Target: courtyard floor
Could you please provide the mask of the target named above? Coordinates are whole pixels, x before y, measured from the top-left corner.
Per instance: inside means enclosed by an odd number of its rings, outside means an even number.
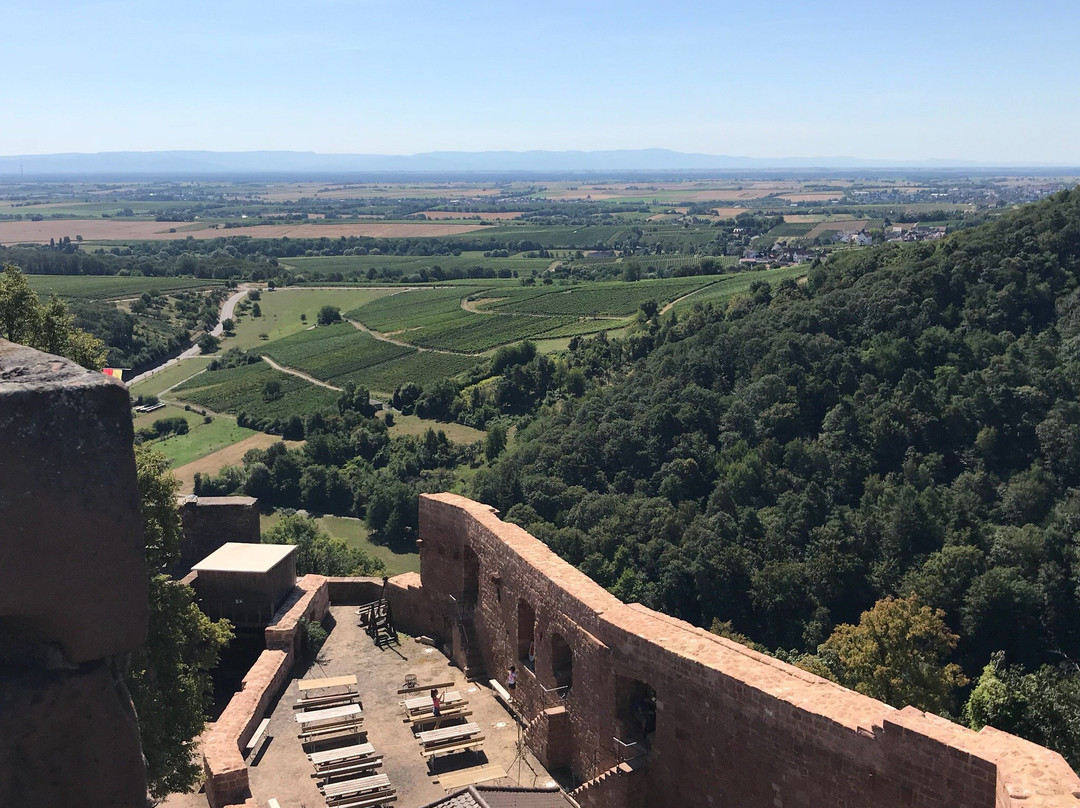
[[[397,795],[396,806],[418,808],[474,781],[506,786],[539,787],[554,785],[554,780],[527,749],[519,755],[517,724],[486,684],[466,682],[463,675],[440,651],[400,634],[402,645],[379,649],[359,625],[353,606],[331,606],[331,631],[317,662],[300,677],[310,679],[356,674],[368,741],[384,761],[378,772],[387,775]],[[299,741],[293,707],[299,695],[294,678],[270,713],[269,740],[248,771],[252,795],[263,806],[272,797],[284,808],[322,808],[325,804],[312,776],[314,770]],[[430,766],[404,717],[399,691],[409,673],[421,683],[451,682],[467,701],[473,713],[467,720],[479,724],[484,736],[483,753],[465,752],[435,758]],[[207,804],[202,794],[172,795],[164,804],[165,808],[201,808]]]

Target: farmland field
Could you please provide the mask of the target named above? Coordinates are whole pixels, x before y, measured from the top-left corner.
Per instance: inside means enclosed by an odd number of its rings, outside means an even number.
[[[186,380],[206,367],[210,360],[209,357],[200,356],[185,359],[163,369],[131,386],[131,396],[157,396],[170,387]]]
[[[263,362],[250,365],[202,373],[175,388],[171,395],[218,412],[238,413],[245,412],[260,419],[285,421],[294,415],[304,417],[317,411],[334,408],[338,393],[312,384],[294,376],[276,371]],[[264,391],[268,381],[277,381],[280,385],[281,397],[267,402]]]
[[[504,269],[528,272],[545,270],[551,263],[551,259],[541,258],[528,258],[521,254],[513,255],[507,258],[485,257],[481,251],[466,251],[456,255],[411,256],[381,255],[328,256],[298,257],[281,259],[281,264],[287,268],[316,278],[334,272],[348,274],[383,268],[397,269],[407,274],[417,272],[422,269],[430,270],[436,266],[445,270],[464,269],[480,266],[497,270]]]
[[[698,304],[713,303],[724,303],[734,295],[748,290],[755,281],[764,280],[774,284],[786,278],[799,278],[806,274],[808,267],[804,265],[796,265],[783,268],[744,272],[725,277],[718,282],[675,304],[674,309],[678,311],[689,309]]]
[[[416,382],[422,385],[427,385],[434,381],[459,374],[476,364],[477,360],[472,357],[429,352],[416,352],[395,361],[379,364],[365,370],[361,378],[363,384],[371,390],[389,394],[397,387],[408,382]]]
[[[240,465],[244,454],[251,449],[264,449],[281,440],[278,436],[257,432],[248,437],[185,464],[173,466],[174,475],[181,483],[180,493],[194,493],[194,477],[196,473],[212,476],[218,475],[224,467]],[[286,445],[292,448],[302,445],[302,442],[285,441]]]
[[[227,229],[214,229],[204,222],[190,223],[98,218],[94,219],[44,219],[40,221],[0,221],[0,244],[27,243],[47,243],[52,239],[58,240],[80,236],[86,241],[107,240],[140,241],[144,240],[211,239],[229,236],[248,236],[252,238],[338,238],[342,236],[364,236],[380,238],[439,237],[466,234],[487,227],[478,223],[416,222],[378,222],[362,221],[350,223],[315,224],[259,224]]]
[[[445,322],[459,320],[470,315],[461,309],[461,299],[480,290],[475,287],[452,287],[454,288],[412,289],[378,299],[347,312],[345,316],[363,323],[367,328],[386,333],[396,333],[410,329],[434,326]]]
[[[609,282],[574,285],[568,288],[555,286],[524,290],[528,294],[510,293],[509,299],[490,304],[491,309],[501,312],[573,316],[626,316],[634,313],[643,302],[651,299],[662,305],[694,290],[716,282],[718,276],[698,276],[687,278],[660,280],[645,280],[634,282]]]
[[[220,285],[220,281],[190,278],[164,277],[132,277],[65,275],[27,275],[31,288],[40,295],[56,294],[61,297],[95,300],[138,296],[144,292],[157,292],[166,293],[207,288]]]
[[[189,432],[183,435],[176,435],[150,442],[151,447],[165,454],[170,460],[173,467],[183,466],[257,434],[254,430],[238,426],[235,420],[226,416],[216,417],[208,424],[203,423],[202,417],[198,415],[198,421],[191,427]]]

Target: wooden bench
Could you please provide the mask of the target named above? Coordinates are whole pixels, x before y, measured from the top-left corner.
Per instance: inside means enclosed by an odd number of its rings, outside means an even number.
[[[497,680],[493,679],[489,680],[489,684],[494,691],[496,695],[505,705],[509,709],[513,710],[512,696]]]
[[[445,710],[438,716],[431,714],[413,716],[409,719],[405,719],[405,723],[411,722],[414,733],[422,726],[433,723],[440,724],[449,719],[453,719],[464,718],[473,714],[473,711],[464,708],[464,707]]]
[[[395,793],[386,774],[377,774],[324,785],[319,787],[323,794],[327,804],[348,802],[389,795]]]
[[[317,709],[348,704],[359,704],[362,709],[362,704],[357,693],[345,693],[301,698],[293,705],[293,710],[306,710]]]
[[[484,739],[484,735],[480,735],[463,740],[441,745],[425,746],[421,753],[423,757],[431,757],[440,754],[449,753],[474,749],[481,746]]]
[[[310,729],[299,733],[298,736],[303,746],[321,740],[329,740],[332,736],[335,740],[366,735],[366,730],[362,729],[359,723],[354,724],[338,725]]]
[[[303,693],[313,690],[338,687],[355,687],[357,683],[357,679],[354,674],[345,676],[299,680],[297,683],[298,690]]]
[[[256,755],[261,744],[269,740],[270,736],[267,731],[271,720],[267,718],[261,721],[256,731],[246,745],[246,750],[247,756],[253,757]]]
[[[440,682],[442,683],[424,684],[418,684],[414,687],[398,689],[398,695],[407,694],[421,694],[428,692],[432,689],[440,690],[445,690],[455,686],[454,682]]]
[[[374,747],[369,743],[357,743],[350,745],[308,754],[309,759],[316,769],[348,765],[353,762],[367,758],[375,754]]]
[[[383,805],[397,802],[397,795],[391,791],[389,795],[383,796],[368,797],[365,799],[360,799],[352,803],[335,803],[333,808],[369,808],[370,806]]]
[[[363,760],[351,761],[346,765],[323,768],[310,775],[313,779],[329,781],[358,775],[363,776],[370,773],[383,765],[383,758],[380,754]]]

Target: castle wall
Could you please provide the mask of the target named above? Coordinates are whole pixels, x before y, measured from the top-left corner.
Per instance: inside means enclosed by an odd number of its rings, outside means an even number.
[[[557,704],[565,704],[570,723],[568,761],[575,777],[584,782],[618,762],[618,738],[649,746],[648,766],[634,774],[634,794],[651,806],[848,806],[982,808],[1011,805],[1042,806],[1080,805],[1080,780],[1058,754],[992,729],[977,733],[910,707],[899,710],[643,606],[623,604],[519,527],[499,521],[492,508],[449,494],[420,496],[421,571],[425,601],[449,612],[453,601],[473,602],[472,617],[486,668],[505,682],[506,667],[516,663],[519,675],[515,699],[528,719]],[[543,689],[556,687],[553,636],[558,634],[572,653],[572,685],[565,699]],[[529,628],[519,626],[518,614],[534,614],[535,673],[523,665],[518,654]],[[626,786],[590,792],[589,802],[602,808],[623,808]],[[655,733],[642,726],[642,692],[655,692]],[[542,751],[545,741],[529,738]]]
[[[264,632],[267,650],[262,653],[245,676],[240,690],[234,695],[217,721],[210,725],[201,740],[202,764],[206,776],[205,791],[210,808],[224,808],[233,803],[241,803],[250,795],[248,770],[242,751],[256,730],[266,711],[281,693],[289,680],[299,646],[299,623],[301,619],[320,621],[327,615],[329,604],[329,591],[326,578],[318,575],[307,575],[299,580],[291,596],[280,608]]]
[[[129,653],[146,641],[148,602],[142,519],[136,481],[129,397],[124,385],[60,358],[0,340],[0,618],[0,806],[80,805],[89,808],[145,808],[146,783],[136,718],[123,679]]]
[[[182,578],[190,571],[192,566],[208,556],[227,542],[259,543],[261,538],[259,513],[257,507],[258,500],[253,497],[200,497],[189,495],[177,497],[177,502],[182,521],[183,533],[179,549],[180,560],[169,571],[175,578]]]

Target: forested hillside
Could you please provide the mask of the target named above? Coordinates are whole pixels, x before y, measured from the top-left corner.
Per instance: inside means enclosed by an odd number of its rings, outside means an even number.
[[[623,599],[639,601],[706,627],[720,620],[768,648],[814,652],[839,623],[854,623],[883,596],[917,594],[920,601],[943,610],[949,627],[960,636],[954,657],[973,680],[998,650],[1027,670],[1080,657],[1080,564],[1077,535],[1080,522],[1080,193],[1074,189],[934,244],[890,245],[838,256],[811,271],[807,283],[757,284],[721,311],[706,307],[682,318],[653,317],[642,332],[618,344],[592,339],[575,346],[572,361],[601,382],[583,397],[554,402],[518,434],[514,451],[476,478],[472,495],[496,506]]]

